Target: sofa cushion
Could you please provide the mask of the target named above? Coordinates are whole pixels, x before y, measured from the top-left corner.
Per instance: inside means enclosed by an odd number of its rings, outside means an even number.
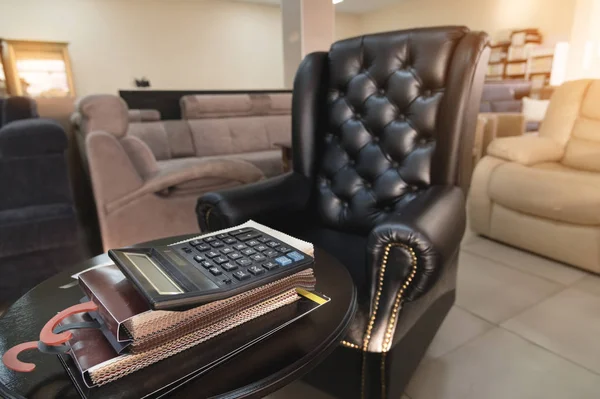
[[[142,140],[150,149],[157,160],[165,160],[171,158],[169,139],[163,123],[159,121],[160,122],[145,122],[131,123],[129,126],[128,135],[136,137]]]
[[[275,142],[291,141],[291,116],[285,115],[283,116],[244,117],[217,119],[204,119],[188,120],[190,127],[197,156],[225,155],[261,151],[272,149]]]
[[[183,96],[180,101],[183,119],[225,118],[247,116],[280,115],[291,115],[291,93],[278,93],[266,94],[231,94],[209,95],[191,95]]]
[[[562,162],[567,166],[587,171],[596,172],[600,172],[600,109],[598,105],[600,102],[600,81],[595,81],[589,84],[588,88],[585,92],[585,96],[582,100],[578,116],[574,122],[571,137],[567,145],[566,152]]]
[[[205,159],[237,159],[246,161],[253,164],[261,170],[267,178],[277,176],[283,172],[283,167],[281,150],[272,150],[252,152],[219,156],[219,155],[209,157],[205,157]]]
[[[529,167],[515,163],[506,163],[496,168],[490,176],[488,192],[492,201],[505,207],[519,212],[552,220],[582,225],[600,225],[600,214],[597,210],[597,205],[600,201],[600,175],[593,173],[576,170],[557,163],[552,164],[544,163]]]

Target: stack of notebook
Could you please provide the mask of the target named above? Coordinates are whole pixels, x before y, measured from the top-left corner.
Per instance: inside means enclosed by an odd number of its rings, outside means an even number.
[[[182,311],[152,310],[144,297],[113,263],[89,269],[74,276],[85,294],[83,301],[92,301],[99,307],[96,312],[72,315],[62,320],[62,326],[95,321],[101,328],[72,329],[73,337],[68,343],[70,351],[59,356],[82,396],[87,398],[104,397],[119,392],[121,397],[131,384],[138,384],[135,397],[157,397],[194,378],[326,303],[328,298],[313,292],[316,283],[312,267],[237,295]],[[314,252],[312,245],[285,235],[253,222],[249,222],[239,227],[252,227],[267,233],[311,256]]]

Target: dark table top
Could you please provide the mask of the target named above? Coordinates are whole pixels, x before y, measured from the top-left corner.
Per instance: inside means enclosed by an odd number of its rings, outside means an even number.
[[[330,297],[330,302],[263,341],[258,343],[174,392],[173,397],[182,398],[216,397],[223,398],[254,398],[263,397],[299,378],[312,369],[334,349],[342,339],[352,319],[356,306],[356,292],[350,276],[345,267],[325,251],[315,248],[315,261],[314,269],[317,280],[316,290]],[[96,265],[110,263],[108,256],[103,254],[69,269],[43,282],[15,302],[0,319],[0,355],[16,344],[39,339],[39,333],[44,324],[59,311],[77,303],[82,296],[81,291],[70,276],[75,273]],[[15,373],[0,363],[0,382],[13,392],[31,398],[79,398],[77,392],[56,356],[42,354],[36,351],[27,351],[20,355],[20,360],[36,363],[36,369],[30,373]],[[154,244],[166,244],[186,237],[155,241]]]

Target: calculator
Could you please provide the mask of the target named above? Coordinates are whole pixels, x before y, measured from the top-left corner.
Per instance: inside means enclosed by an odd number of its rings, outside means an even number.
[[[234,230],[206,237],[201,237],[172,245],[141,248],[126,248],[107,251],[110,257],[124,274],[147,300],[153,310],[184,310],[214,301],[224,299],[275,281],[311,267],[315,258],[259,230],[249,227]]]

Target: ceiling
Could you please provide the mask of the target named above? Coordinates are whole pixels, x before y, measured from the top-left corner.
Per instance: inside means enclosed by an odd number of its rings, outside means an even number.
[[[336,4],[336,10],[342,12],[355,13],[359,14],[379,9],[380,8],[400,2],[402,0],[344,0],[340,3]],[[264,4],[276,5],[280,5],[281,0],[233,0],[235,1]]]

